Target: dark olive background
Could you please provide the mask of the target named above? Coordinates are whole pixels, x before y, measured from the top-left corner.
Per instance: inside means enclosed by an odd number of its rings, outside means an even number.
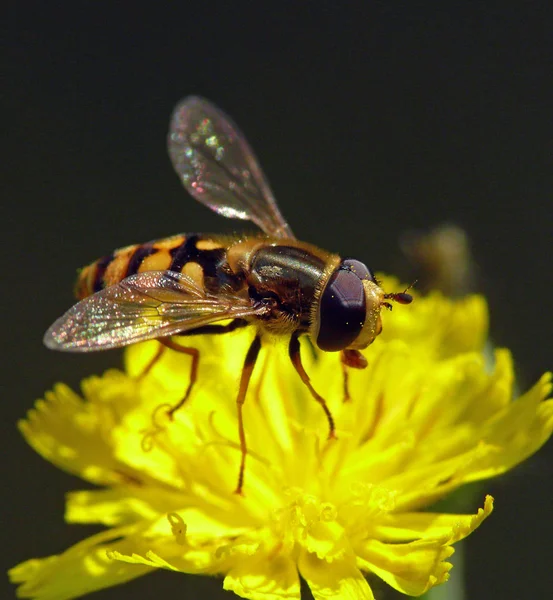
[[[209,97],[236,119],[256,150],[284,212],[298,236],[338,252],[360,258],[376,269],[391,270],[397,257],[399,235],[412,228],[428,228],[448,220],[467,229],[478,265],[480,288],[490,297],[492,338],[513,350],[523,388],[551,366],[553,137],[552,112],[553,24],[545,2],[501,3],[358,2],[348,9],[338,2],[183,2],[170,12],[149,3],[69,3],[12,2],[8,18],[7,82],[3,87],[4,188],[2,202],[4,354],[2,414],[4,456],[2,546],[6,567],[29,557],[57,553],[94,530],[62,524],[63,492],[85,486],[35,456],[16,431],[15,422],[51,384],[62,379],[76,386],[82,377],[120,363],[118,352],[81,356],[55,354],[42,347],[43,330],[72,303],[71,290],[76,268],[119,246],[185,231],[239,231],[241,223],[223,220],[189,198],[171,169],[164,146],[169,113],[180,98],[192,93]],[[550,592],[553,545],[553,443],[509,476],[484,485],[496,498],[496,512],[467,543],[468,598],[546,598]],[[183,597],[216,597],[220,582],[161,573],[97,594],[98,600],[174,594]]]

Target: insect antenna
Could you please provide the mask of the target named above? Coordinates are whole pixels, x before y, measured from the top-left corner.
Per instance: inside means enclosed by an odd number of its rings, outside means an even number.
[[[411,303],[413,300],[413,296],[407,292],[418,282],[415,279],[403,292],[395,293],[388,293],[384,294],[384,300],[391,300],[400,304],[406,305]],[[382,305],[391,310],[393,305],[388,302],[383,302]]]

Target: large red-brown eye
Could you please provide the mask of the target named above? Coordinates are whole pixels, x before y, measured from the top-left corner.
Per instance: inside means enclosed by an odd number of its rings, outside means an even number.
[[[348,347],[358,336],[362,330],[366,315],[366,307],[364,287],[358,274],[347,268],[340,266],[332,275],[320,298],[319,317],[319,330],[316,342],[319,348],[325,351],[338,351]]]
[[[365,264],[355,259],[348,258],[341,261],[341,267],[351,271],[357,275],[361,279],[366,279],[375,282],[375,278],[372,272]]]

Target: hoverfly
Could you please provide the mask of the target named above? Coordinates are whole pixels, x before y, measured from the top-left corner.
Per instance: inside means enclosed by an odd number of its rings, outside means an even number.
[[[237,394],[237,403],[241,460],[236,492],[241,493],[247,452],[242,410],[248,386],[264,335],[288,336],[289,357],[299,376],[326,414],[330,437],[335,437],[335,424],[325,401],[313,387],[301,361],[299,337],[305,333],[320,350],[341,353],[347,395],[347,367],[364,368],[368,364],[360,351],[372,343],[382,329],[380,313],[382,307],[391,308],[390,301],[408,304],[413,298],[406,292],[385,294],[369,268],[358,260],[340,257],[297,239],[281,214],[261,169],[243,134],[223,112],[201,97],[187,97],[177,106],[172,117],[168,138],[168,150],[173,165],[186,190],[197,200],[225,217],[254,221],[264,234],[237,236],[186,234],[122,248],[84,268],[80,273],[76,286],[77,303],[50,327],[43,339],[47,347],[58,350],[84,352],[120,347],[156,338],[161,344],[155,361],[166,346],[192,356],[190,382],[182,400],[170,410],[170,415],[187,401],[195,380],[200,357],[198,349],[181,346],[171,336],[224,333],[248,325],[255,327],[256,333],[245,358]]]

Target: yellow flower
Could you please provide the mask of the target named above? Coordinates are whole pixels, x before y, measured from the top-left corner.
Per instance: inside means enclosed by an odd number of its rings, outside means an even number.
[[[351,402],[343,402],[343,381],[338,355],[316,352],[305,339],[302,343],[303,361],[316,389],[325,395],[337,424],[337,440],[327,440],[327,419],[289,363],[285,348],[278,341],[265,342],[244,409],[248,450],[243,497],[234,494],[240,461],[235,400],[241,365],[253,332],[244,329],[227,335],[190,339],[201,351],[199,378],[188,404],[169,422],[162,406],[179,400],[188,382],[189,358],[168,349],[146,377],[137,378],[157,349],[156,341],[134,346],[126,352],[126,372],[113,370],[82,382],[82,398],[61,383],[45,397],[19,426],[27,440],[46,460],[103,488],[69,493],[65,518],[69,523],[100,523],[108,529],[55,556],[27,561],[10,570],[20,597],[44,600],[62,600],[129,580],[159,568],[189,573],[223,575],[225,588],[253,600],[299,599],[301,574],[317,598],[374,598],[364,574],[376,576],[403,593],[416,596],[447,580],[453,544],[473,532],[492,511],[492,499],[488,496],[474,515],[429,513],[426,508],[465,483],[500,475],[532,454],[548,439],[553,429],[553,400],[546,400],[552,388],[547,374],[528,392],[512,402],[513,366],[507,350],[497,350],[492,370],[486,367],[483,351],[487,327],[487,307],[479,296],[452,303],[436,293],[384,316],[384,332],[366,352],[369,368],[350,373]]]

